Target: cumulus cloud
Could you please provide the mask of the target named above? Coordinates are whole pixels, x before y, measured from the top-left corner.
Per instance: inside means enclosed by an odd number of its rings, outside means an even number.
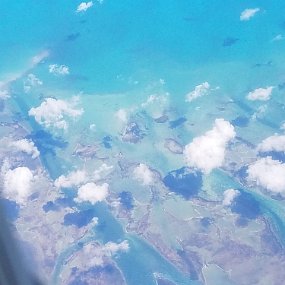
[[[49,66],[49,72],[56,75],[68,75],[69,73],[69,67],[64,65],[52,64],[50,65]]]
[[[54,185],[58,188],[69,188],[73,187],[78,186],[84,183],[88,180],[87,173],[83,170],[76,170],[78,171],[73,171],[71,172],[67,175],[66,176],[62,175],[55,180]]]
[[[32,156],[33,159],[37,158],[40,154],[39,150],[38,150],[33,141],[32,141],[26,139],[22,139],[13,142],[9,144],[18,151],[21,151],[26,153]]]
[[[249,100],[254,101],[256,100],[265,101],[269,100],[271,95],[274,88],[273,86],[269,86],[271,87],[262,88],[258,88],[253,91],[248,93],[247,98]]]
[[[98,185],[92,182],[90,182],[81,186],[78,190],[78,195],[75,201],[80,203],[81,202],[90,202],[91,204],[95,204],[106,199],[108,195],[108,191],[109,185],[106,183],[101,184],[103,185]]]
[[[223,194],[224,196],[223,202],[222,202],[224,206],[230,206],[234,200],[240,193],[238,190],[232,189],[229,189],[225,190]]]
[[[148,166],[142,163],[141,163],[136,167],[135,168],[133,172],[134,178],[135,179],[137,180],[144,185],[149,185],[153,184],[153,183],[155,179],[155,174],[150,169]]]
[[[72,100],[71,102],[58,99],[51,98],[47,98],[41,105],[35,108],[34,107],[30,109],[28,114],[35,117],[35,119],[38,123],[47,127],[53,127],[66,130],[68,128],[68,124],[64,118],[70,117],[74,119],[82,115],[84,109],[76,109],[75,107],[77,104],[77,100]]]
[[[276,135],[268,137],[264,140],[257,146],[257,150],[261,152],[267,152],[274,151],[281,152],[285,152],[285,135]]]
[[[84,12],[86,11],[93,6],[93,2],[91,1],[87,2],[84,2],[80,3],[78,7],[77,8],[76,12],[78,13],[80,12]]]
[[[277,193],[285,191],[285,164],[284,164],[277,160],[273,160],[272,157],[266,157],[258,160],[254,163],[249,166],[247,172],[248,175],[247,180],[254,183],[258,186],[262,187],[273,192],[277,192]]]
[[[188,166],[197,168],[201,170],[206,173],[210,172],[215,168],[221,167],[223,164],[225,156],[225,151],[228,144],[236,135],[234,128],[229,122],[222,119],[216,119],[213,128],[202,136],[194,138],[190,144],[186,145],[184,151],[184,155],[186,162]]]
[[[209,94],[210,90],[210,84],[207,82],[205,82],[201,84],[196,86],[195,89],[186,95],[186,99],[185,100],[186,102],[190,102],[194,100],[199,97],[204,96],[208,94]]]
[[[246,9],[241,13],[240,18],[241,21],[247,21],[249,20],[256,15],[256,12],[257,14],[260,10],[260,8],[255,8],[251,9]]]
[[[31,72],[24,81],[24,92],[26,93],[30,92],[30,91],[32,88],[33,87],[39,86],[43,84],[43,82],[33,74]]]
[[[3,172],[4,190],[4,196],[5,196],[10,199],[14,200],[20,204],[25,204],[27,200],[27,199],[32,193],[32,183],[34,179],[34,176],[32,172],[29,168],[25,167],[16,167],[18,168],[6,170],[4,174]]]

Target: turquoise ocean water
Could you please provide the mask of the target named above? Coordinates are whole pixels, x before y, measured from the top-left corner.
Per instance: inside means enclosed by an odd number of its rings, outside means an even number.
[[[165,0],[152,1],[148,0],[105,0],[101,3],[94,1],[94,5],[84,13],[74,12],[81,2],[60,0],[26,0],[14,1],[0,0],[0,82],[5,85],[9,84],[11,98],[4,102],[15,114],[14,118],[25,124],[31,134],[44,129],[68,144],[67,148],[55,148],[56,156],[48,152],[41,154],[41,162],[53,180],[73,169],[85,165],[83,161],[71,155],[77,143],[101,142],[105,136],[112,136],[112,150],[103,149],[100,155],[110,155],[110,162],[116,162],[115,153],[123,152],[129,162],[141,162],[146,163],[164,175],[185,165],[183,160],[167,154],[160,148],[162,138],[173,136],[184,145],[211,128],[215,118],[222,117],[231,122],[239,116],[250,118],[246,128],[236,128],[237,135],[253,145],[257,144],[266,137],[280,132],[280,126],[285,120],[284,112],[285,54],[285,40],[273,41],[274,37],[285,34],[285,2],[280,0],[270,1],[241,1]],[[99,234],[99,240],[104,242],[128,239],[130,244],[130,251],[121,255],[116,261],[125,278],[128,285],[156,285],[153,273],[159,273],[177,284],[201,284],[180,271],[140,237],[125,232],[119,221],[113,217],[108,206],[96,205],[97,216],[109,226]],[[44,128],[28,115],[30,108],[40,105],[45,97],[69,100],[74,96],[79,96],[78,106],[84,109],[83,115],[76,122],[71,121],[67,132]],[[122,126],[113,115],[120,109],[129,110],[131,118],[140,124],[146,134],[138,150],[136,144],[125,144],[118,138],[122,130]],[[279,236],[280,243],[284,246],[285,215],[280,202],[264,195],[254,193],[263,213],[269,219]],[[186,94],[205,81],[209,82],[213,90],[210,98],[206,96],[190,104],[184,103]],[[246,99],[246,94],[253,89],[275,85],[272,100],[265,102],[251,102]],[[60,284],[60,274],[66,259],[80,248],[75,243],[63,251],[57,259],[51,282]],[[183,117],[187,119],[186,124],[177,128],[154,125],[152,115],[162,114],[165,109],[168,113],[169,119],[173,121]],[[29,73],[35,74],[44,83],[27,94],[23,89],[23,81]],[[63,64],[69,67],[70,74],[66,76],[54,76],[47,71],[50,64]],[[238,20],[243,9],[260,7],[260,12],[248,22]],[[141,107],[151,94],[168,100],[158,102],[158,106]],[[213,173],[210,179],[235,187],[236,181],[229,182],[221,175]],[[255,120],[250,119],[265,104],[265,111]],[[39,63],[32,60],[36,56],[46,55]],[[93,134],[89,128],[90,124],[96,124],[96,130]],[[222,279],[219,284],[232,284]],[[77,206],[81,211],[85,206]],[[238,185],[248,192],[246,187]],[[93,239],[87,238],[86,243]]]

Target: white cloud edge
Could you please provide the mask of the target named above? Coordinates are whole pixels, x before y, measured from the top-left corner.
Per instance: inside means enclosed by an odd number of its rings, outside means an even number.
[[[269,100],[272,94],[274,87],[275,86],[269,86],[265,88],[258,88],[248,93],[247,97],[246,98],[251,101],[257,101],[255,100],[265,101]]]
[[[276,193],[281,193],[285,192],[285,164],[277,160],[273,160],[272,157],[268,156],[267,157],[259,159],[250,165],[248,166],[247,173],[247,181],[266,189],[269,191]]]
[[[240,15],[240,21],[248,21],[252,18],[259,12],[260,12],[260,8],[248,8],[244,10],[243,10],[241,14]]]
[[[236,134],[233,126],[227,121],[221,118],[215,120],[214,124],[212,129],[206,132],[204,135],[194,138],[192,142],[186,145],[183,152],[185,161],[187,166],[196,168],[202,171],[207,174],[211,172],[214,169],[222,166],[225,158],[225,153],[228,143],[234,138]]]
[[[77,13],[84,12],[85,12],[93,6],[93,1],[88,1],[90,2],[81,2],[77,7],[76,11]]]
[[[79,117],[84,113],[83,108],[75,109],[78,101],[78,97],[73,97],[71,101],[68,101],[60,99],[51,98],[47,98],[37,107],[33,107],[28,111],[29,116],[33,116],[38,123],[48,128],[53,127],[59,129],[68,130],[68,123],[66,120],[68,117],[74,119]]]

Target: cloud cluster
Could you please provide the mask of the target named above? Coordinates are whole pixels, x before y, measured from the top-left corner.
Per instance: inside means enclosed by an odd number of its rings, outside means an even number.
[[[60,188],[77,188],[77,197],[73,200],[76,202],[90,202],[91,204],[95,204],[106,199],[108,195],[109,191],[109,187],[108,183],[98,184],[97,185],[97,181],[101,180],[113,170],[113,166],[109,166],[104,163],[99,168],[92,172],[88,172],[85,170],[80,170],[72,171],[66,175],[62,175],[57,178],[54,182],[55,187]]]
[[[29,168],[25,167],[18,167],[14,169],[9,169],[3,173],[2,172],[3,177],[4,187],[4,196],[15,201],[20,204],[25,204],[28,198],[32,193],[32,183],[34,180],[34,176],[32,172]]]
[[[70,172],[67,176],[62,175],[55,180],[54,185],[58,188],[70,188],[78,186],[86,182],[88,179],[86,171],[82,170],[76,170],[78,171],[74,171]]]
[[[84,12],[86,11],[93,6],[93,2],[91,1],[87,2],[84,2],[80,3],[78,7],[77,8],[76,12],[78,13],[80,12]]]
[[[127,240],[124,240],[124,241],[118,244],[119,243],[110,242],[106,243],[103,247],[103,250],[107,256],[111,256],[110,257],[114,255],[118,252],[121,251],[125,252],[129,250],[129,245]]]
[[[32,88],[33,87],[39,86],[43,84],[43,82],[33,74],[31,72],[24,81],[24,92],[26,93],[30,92],[30,91]]]
[[[184,153],[185,160],[188,166],[196,168],[206,173],[211,172],[215,168],[221,167],[223,164],[225,156],[225,151],[228,144],[236,135],[234,128],[229,122],[222,119],[216,119],[213,128],[202,136],[194,138],[192,142],[185,146]]]
[[[26,139],[23,139],[15,141],[11,143],[10,142],[10,146],[14,148],[18,151],[21,151],[26,153],[32,156],[33,160],[34,159],[38,157],[39,157],[40,153],[36,146],[35,146],[34,142]]]
[[[190,102],[199,97],[204,96],[208,94],[209,94],[210,88],[210,84],[207,82],[205,82],[201,84],[196,86],[194,90],[187,94],[186,97],[185,101],[188,102]]]
[[[136,167],[135,168],[133,172],[134,178],[134,179],[138,180],[141,184],[146,185],[150,185],[154,183],[155,179],[155,175],[148,166],[142,163],[141,163]]]
[[[97,246],[90,243],[90,244],[85,245],[82,251],[83,257],[81,258],[87,262],[84,262],[84,266],[87,266],[88,268],[93,267],[102,266],[105,264],[105,260],[106,258],[110,258],[120,252],[125,252],[129,250],[129,245],[127,240],[125,240],[120,243],[109,242],[104,245],[100,246]]]
[[[257,14],[260,10],[260,8],[254,8],[250,9],[246,9],[243,11],[242,12],[240,16],[240,20],[243,21],[247,21],[249,20],[256,15],[256,12]]]
[[[276,135],[268,137],[264,140],[257,146],[257,150],[261,152],[267,152],[274,151],[281,152],[285,152],[285,135]]]
[[[74,119],[82,115],[84,109],[76,109],[77,101],[73,99],[71,102],[58,99],[51,98],[47,98],[41,105],[35,108],[34,107],[30,109],[28,114],[35,117],[35,119],[38,123],[47,127],[53,127],[66,130],[68,128],[68,124],[65,118],[68,117]]]
[[[107,164],[103,163],[99,168],[95,170],[91,178],[96,181],[102,179],[103,174],[104,176],[109,175],[113,168],[113,166],[108,166]]]
[[[225,190],[223,194],[224,198],[222,203],[223,203],[224,206],[230,206],[234,200],[240,193],[238,190],[232,189],[229,189]]]
[[[71,188],[80,186],[88,182],[92,182],[97,181],[101,179],[105,176],[108,175],[113,168],[113,166],[108,166],[107,164],[103,163],[101,166],[92,173],[89,173],[85,170],[77,170],[69,172],[67,175],[62,175],[57,178],[54,182],[55,187],[60,188]]]
[[[78,195],[76,199],[73,199],[77,202],[89,202],[94,205],[95,204],[106,199],[108,195],[108,191],[109,186],[106,182],[101,185],[95,184],[94,182],[90,182],[81,186],[78,190]]]
[[[266,157],[258,160],[254,163],[249,166],[247,170],[248,175],[247,180],[254,183],[258,186],[260,186],[270,191],[279,193],[285,191],[285,164],[284,164],[277,160],[274,160],[270,157]]]
[[[271,95],[274,88],[273,86],[268,86],[270,87],[262,88],[258,88],[253,91],[248,93],[247,98],[249,100],[254,101],[259,100],[261,101],[265,101],[269,100]]]
[[[69,67],[64,65],[52,64],[50,65],[49,66],[49,72],[56,75],[68,75],[69,73]]]

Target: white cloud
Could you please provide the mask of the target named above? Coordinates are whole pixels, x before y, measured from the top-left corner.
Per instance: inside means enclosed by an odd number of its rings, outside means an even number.
[[[49,72],[56,75],[68,75],[69,73],[69,67],[64,65],[52,64],[50,65],[49,66]]]
[[[83,109],[76,109],[77,100],[73,100],[70,102],[58,99],[51,98],[47,98],[41,105],[35,108],[31,108],[29,111],[29,116],[34,116],[36,121],[40,124],[46,127],[53,127],[66,130],[68,128],[68,124],[65,119],[67,117],[76,118],[83,114]]]
[[[113,167],[114,166],[108,166],[107,164],[103,163],[99,168],[95,170],[93,174],[92,179],[96,181],[97,180],[98,180],[102,179],[102,175],[106,175],[110,173],[112,171]]]
[[[229,189],[225,190],[223,194],[224,196],[223,202],[222,202],[224,206],[230,206],[234,200],[240,193],[238,190],[232,189]]]
[[[240,18],[241,21],[247,21],[251,19],[251,18],[255,16],[255,14],[259,12],[260,10],[260,8],[254,8],[252,9],[246,9],[241,13]]]
[[[86,182],[88,179],[87,173],[83,170],[76,170],[78,171],[73,171],[71,172],[67,175],[66,176],[62,175],[55,180],[54,185],[58,188],[69,188],[73,187],[78,186]]]
[[[25,152],[26,153],[33,156],[32,157],[33,159],[37,158],[40,154],[40,153],[35,145],[33,141],[30,141],[26,139],[20,139],[22,140],[15,141],[10,144],[11,146],[15,148],[19,151]]]
[[[285,164],[284,164],[277,160],[273,160],[272,157],[265,157],[267,158],[262,158],[258,160],[254,163],[249,166],[247,172],[248,175],[247,180],[255,183],[255,184],[273,192],[281,192],[285,191]]]
[[[228,144],[236,135],[234,128],[229,122],[222,119],[216,119],[213,128],[202,136],[194,138],[190,144],[186,145],[184,151],[184,155],[186,162],[188,166],[197,168],[201,170],[206,173],[211,172],[214,168],[221,167],[223,164],[225,156],[225,151]]]
[[[101,184],[103,185],[98,185],[92,182],[90,182],[82,186],[78,189],[78,195],[76,199],[73,199],[77,202],[90,202],[91,204],[95,204],[106,199],[108,195],[108,191],[109,185],[106,183]]]
[[[80,12],[84,12],[86,11],[93,6],[93,2],[91,1],[87,2],[84,2],[80,3],[78,7],[77,8],[76,12],[78,13]],[[101,5],[101,2],[100,3]]]
[[[150,115],[153,118],[158,118],[164,115],[165,110],[167,107],[169,102],[168,99],[169,93],[166,93],[162,95],[158,95],[154,94],[149,96],[146,101],[141,104],[141,107],[145,109]]]
[[[26,203],[28,197],[32,194],[32,182],[34,178],[33,174],[29,168],[25,167],[18,167],[12,170],[11,169],[7,170],[4,174],[4,196],[7,196],[7,198],[12,199],[21,204],[25,204],[25,201]]]
[[[119,119],[121,122],[126,123],[128,120],[128,115],[127,110],[123,109],[119,109],[115,114],[115,117]]]
[[[136,167],[135,168],[133,172],[134,178],[135,179],[137,180],[144,185],[149,185],[153,184],[154,180],[155,180],[155,176],[154,174],[147,165],[141,163]]]
[[[33,74],[31,72],[24,81],[24,92],[27,93],[31,90],[32,86],[33,87],[39,86],[43,84],[44,83]]]
[[[84,170],[80,170],[72,171],[66,175],[62,175],[57,178],[54,182],[55,187],[60,188],[69,188],[82,186],[82,185],[87,183],[88,182],[92,182],[100,180],[111,172],[113,168],[113,166],[108,166],[107,164],[103,163],[100,167],[93,172],[91,173]]]
[[[280,136],[276,135],[268,137],[264,140],[257,146],[257,150],[261,152],[267,152],[272,151],[285,152],[285,135]]]
[[[82,253],[83,254],[82,259],[86,261],[85,263],[84,261],[84,266],[88,265],[88,268],[93,267],[99,266],[103,266],[105,263],[105,258],[110,258],[120,252],[125,252],[129,250],[129,245],[127,240],[125,240],[120,243],[109,242],[104,245],[100,246],[91,244],[91,243],[84,246]],[[80,267],[80,262],[79,265]]]
[[[253,91],[248,93],[247,98],[249,100],[253,101],[258,100],[265,101],[269,100],[272,93],[274,87],[272,86],[264,88],[258,88]]]
[[[94,124],[90,124],[89,127],[90,130],[92,131],[96,131],[96,125]]]
[[[196,86],[194,90],[187,94],[186,97],[185,101],[188,102],[190,102],[199,97],[204,96],[208,94],[209,94],[210,88],[210,84],[207,82],[205,82],[201,84]]]
[[[106,243],[103,247],[103,250],[107,256],[111,256],[110,257],[114,255],[118,252],[121,251],[125,252],[129,250],[129,245],[127,240],[124,240],[124,241],[118,244],[119,243],[110,242]]]

